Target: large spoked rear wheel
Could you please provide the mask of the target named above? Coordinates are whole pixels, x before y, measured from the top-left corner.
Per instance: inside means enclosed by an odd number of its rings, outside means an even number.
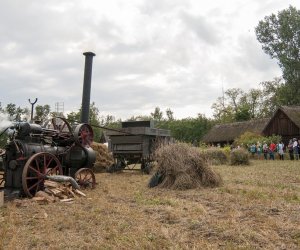
[[[47,129],[52,129],[58,131],[60,133],[67,133],[72,134],[72,129],[66,118],[61,117],[55,117],[48,120],[44,123],[43,127]]]
[[[54,175],[58,174],[61,175],[63,174],[62,168],[60,163],[56,156],[50,153],[44,152],[39,153],[35,154],[28,159],[24,167],[22,175],[22,185],[25,196],[32,197],[39,191],[44,189],[44,181],[47,174]]]

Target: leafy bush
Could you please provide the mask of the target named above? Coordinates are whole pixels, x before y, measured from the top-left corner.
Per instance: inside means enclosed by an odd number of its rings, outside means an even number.
[[[233,165],[249,165],[249,154],[247,150],[240,148],[241,149],[236,149],[232,150],[231,154],[230,155],[230,164]]]
[[[228,160],[230,157],[231,149],[230,145],[225,145],[222,149],[224,152]]]
[[[226,164],[228,159],[226,153],[224,149],[218,148],[209,148],[204,150],[203,149],[202,153],[206,160],[207,161],[211,164],[214,165],[219,165]]]
[[[273,136],[266,137],[250,132],[245,132],[245,133],[241,135],[237,138],[235,139],[234,144],[236,146],[238,145],[246,147],[246,145],[258,144],[256,143],[259,142],[261,142],[259,143],[265,142],[269,145],[272,142],[276,142],[274,143],[281,141],[281,136],[271,135]]]

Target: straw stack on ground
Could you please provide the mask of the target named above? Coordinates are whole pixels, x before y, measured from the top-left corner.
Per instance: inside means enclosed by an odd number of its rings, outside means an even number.
[[[176,143],[178,144],[163,145],[155,151],[155,155],[157,162],[157,171],[150,180],[149,187],[158,186],[163,188],[178,189],[182,190],[186,189],[202,187],[212,187],[219,186],[222,182],[220,175],[213,170],[208,164],[204,157],[201,153],[198,148],[192,147],[184,143]]]
[[[114,163],[114,161],[111,153],[109,153],[107,146],[103,144],[99,143],[93,142],[91,146],[96,153],[96,161],[94,165],[94,171],[97,172],[102,172],[104,171]]]
[[[231,154],[230,155],[230,164],[233,165],[248,165],[250,164],[249,157],[249,152],[246,150],[242,148],[238,148],[240,149],[236,149],[232,150]]]
[[[220,148],[212,147],[213,148],[209,148],[202,150],[202,154],[211,166],[212,165],[219,165],[226,164],[228,161],[225,151]]]

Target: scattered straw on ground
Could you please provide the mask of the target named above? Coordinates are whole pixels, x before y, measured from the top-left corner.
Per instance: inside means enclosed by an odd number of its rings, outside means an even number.
[[[156,150],[156,159],[158,163],[157,171],[163,175],[162,180],[159,186],[164,188],[181,189],[181,190],[186,189],[201,187],[212,187],[219,186],[222,181],[220,175],[215,172],[207,163],[204,157],[197,148],[189,146],[188,144],[180,143],[175,143],[177,144],[163,145]]]
[[[14,202],[8,202],[0,210],[0,249],[139,249],[295,249],[300,249],[300,190],[299,161],[262,161],[254,160],[249,167],[222,165],[211,167],[221,173],[225,183],[218,188],[192,189],[184,191],[158,188],[150,189],[146,185],[149,177],[137,171],[124,172],[114,175],[103,173],[95,174],[98,184],[95,189],[85,191],[87,198],[77,198],[72,205],[61,202],[51,203],[44,206],[31,201],[23,202],[19,205]]]
[[[104,144],[93,142],[91,146],[96,153],[96,161],[94,165],[94,171],[96,172],[100,172],[105,170],[112,165],[114,161],[112,155],[108,150],[107,146],[104,145]]]

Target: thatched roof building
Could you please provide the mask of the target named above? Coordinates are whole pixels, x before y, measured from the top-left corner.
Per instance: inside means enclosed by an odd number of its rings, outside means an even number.
[[[283,106],[279,108],[278,108],[263,130],[263,134],[267,136],[273,135],[273,134],[277,135],[281,135],[284,142],[286,143],[289,139],[294,138],[300,139],[300,106]]]
[[[272,118],[261,119],[242,122],[238,122],[218,125],[214,126],[203,138],[203,142],[208,143],[215,144],[219,143],[222,145],[227,144],[231,144],[234,140],[236,138],[246,132],[251,132],[263,135],[265,136],[278,135],[282,136],[283,141],[286,145],[289,139],[294,138],[300,139],[300,106],[283,106],[278,108],[272,117]]]
[[[204,137],[202,142],[214,144],[220,143],[222,145],[227,144],[231,144],[235,139],[241,135],[246,132],[251,132],[259,134],[262,134],[263,130],[270,119],[268,118],[266,119],[259,119],[242,122],[237,122],[217,125],[215,125]]]

